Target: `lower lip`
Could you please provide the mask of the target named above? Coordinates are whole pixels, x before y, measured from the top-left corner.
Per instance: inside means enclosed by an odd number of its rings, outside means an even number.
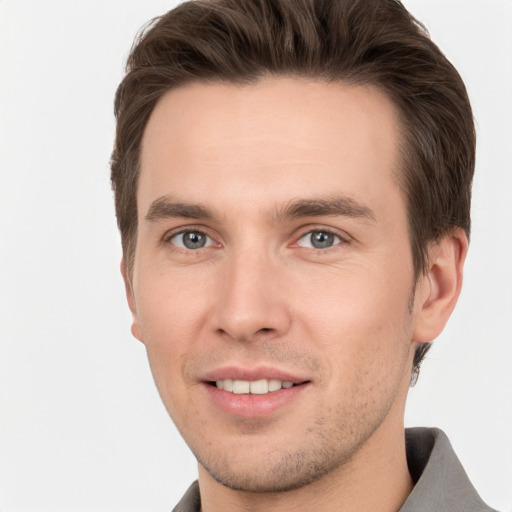
[[[286,389],[285,388],[262,395],[252,394],[236,394],[222,390],[211,384],[205,382],[205,387],[211,401],[221,410],[229,415],[244,418],[259,418],[271,415],[288,405],[295,400],[309,387],[308,383],[299,384]]]

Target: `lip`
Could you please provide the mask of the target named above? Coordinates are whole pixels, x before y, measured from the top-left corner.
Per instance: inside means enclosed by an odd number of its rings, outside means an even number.
[[[224,367],[213,370],[204,374],[201,378],[202,381],[209,382],[227,379],[240,380],[255,381],[263,379],[275,379],[283,381],[289,381],[295,384],[303,383],[311,380],[310,378],[292,373],[281,369],[263,366],[252,368],[247,368],[235,366],[224,366]]]
[[[291,404],[296,402],[310,387],[311,383],[310,379],[279,369],[270,367],[244,368],[232,366],[213,370],[204,375],[202,379],[203,388],[210,402],[223,413],[235,418],[262,418],[274,415],[289,408]],[[252,394],[237,394],[219,389],[212,383],[216,381],[225,379],[256,381],[263,379],[274,379],[291,382],[296,384],[289,388],[285,388],[262,395]]]
[[[262,395],[248,394],[237,394],[219,389],[215,386],[205,382],[203,386],[209,399],[216,407],[229,416],[241,418],[261,418],[270,416],[288,407],[300,397],[310,386],[310,382],[306,382],[286,389],[282,389]]]

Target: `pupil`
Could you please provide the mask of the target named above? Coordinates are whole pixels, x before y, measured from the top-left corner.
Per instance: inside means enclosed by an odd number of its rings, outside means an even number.
[[[186,247],[190,249],[195,249],[204,247],[205,243],[205,237],[202,233],[196,232],[188,232],[183,235],[183,242]]]
[[[319,249],[324,248],[331,247],[334,242],[334,235],[331,233],[322,232],[314,232],[311,236],[311,240],[312,246]]]

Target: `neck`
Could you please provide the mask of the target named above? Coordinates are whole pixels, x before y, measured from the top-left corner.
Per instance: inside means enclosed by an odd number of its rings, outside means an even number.
[[[397,418],[389,418],[384,422],[349,461],[315,482],[295,490],[279,493],[255,493],[231,490],[217,482],[199,465],[199,483],[201,492],[202,512],[238,512],[243,511],[260,512],[282,512],[287,511],[304,512],[320,510],[327,512],[343,510],[345,512],[368,512],[378,510],[384,512],[397,512],[412,490],[413,483],[407,467],[403,422],[390,421]]]

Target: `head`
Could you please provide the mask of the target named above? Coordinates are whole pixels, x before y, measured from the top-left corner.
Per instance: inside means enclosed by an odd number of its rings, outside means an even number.
[[[397,175],[407,206],[410,241],[416,277],[426,270],[428,244],[436,241],[455,227],[461,227],[469,237],[471,188],[475,155],[475,134],[471,108],[464,84],[459,74],[428,36],[425,28],[396,0],[323,2],[308,0],[272,2],[268,1],[223,0],[188,2],[153,21],[136,42],[128,59],[126,75],[118,89],[115,104],[117,131],[111,165],[117,217],[128,275],[132,273],[138,225],[136,196],[140,165],[141,142],[145,127],[156,104],[167,91],[192,82],[222,82],[242,85],[256,82],[264,76],[298,76],[348,84],[371,85],[385,93],[395,106],[399,115],[401,136],[400,147],[402,160]],[[418,347],[414,363],[415,373],[431,344],[426,343]]]
[[[248,138],[238,140],[249,126],[237,124],[241,118],[240,104],[253,116],[255,133],[266,138],[269,115],[260,119],[257,101],[264,101],[292,119],[304,100],[304,113],[324,112],[324,119],[313,134],[306,129],[296,135],[312,136],[300,148],[312,141],[342,163],[343,155],[334,151],[338,128],[341,148],[352,134],[344,119],[373,125],[370,137],[361,142],[364,154],[372,155],[373,147],[394,147],[394,153],[387,156],[390,183],[382,183],[382,193],[403,207],[405,251],[403,266],[389,260],[391,274],[403,268],[405,284],[392,290],[408,305],[403,317],[398,310],[386,335],[378,321],[386,318],[386,313],[358,331],[352,319],[363,313],[363,303],[346,313],[347,350],[343,352],[347,365],[356,349],[358,336],[406,337],[414,329],[417,283],[424,292],[433,254],[448,261],[444,248],[435,245],[453,232],[470,233],[470,192],[474,163],[475,136],[470,106],[461,77],[399,1],[220,0],[187,2],[153,22],[139,37],[128,59],[127,72],[116,94],[117,135],[112,160],[112,181],[123,248],[125,276],[130,288],[136,272],[142,222],[177,216],[197,219],[208,226],[207,232],[188,230],[189,243],[198,243],[197,235],[209,237],[211,254],[236,238],[237,229],[216,228],[223,213],[212,203],[212,209],[160,201],[141,205],[141,199],[151,188],[143,168],[167,147],[183,173],[188,165],[165,127],[166,119],[173,119],[174,140],[184,148],[208,142],[212,149],[212,171],[240,192],[255,177],[243,168],[236,177],[232,159],[236,149],[222,153],[223,143],[203,129],[200,106],[214,120],[227,117],[213,132],[233,139],[241,162],[252,148],[246,145]],[[302,311],[300,303],[281,311],[268,290],[263,292],[267,299],[253,305],[262,318],[257,332],[263,352],[240,352],[232,342],[248,336],[231,336],[240,326],[231,326],[245,300],[241,290],[252,274],[258,279],[264,257],[251,259],[248,252],[244,261],[253,270],[240,279],[234,265],[225,267],[218,289],[235,282],[218,307],[206,320],[216,322],[215,341],[229,340],[210,361],[199,349],[176,351],[176,358],[192,357],[179,368],[189,383],[200,377],[218,381],[215,366],[233,358],[248,363],[251,353],[257,362],[263,353],[278,366],[287,362],[307,384],[330,389],[325,376],[334,370],[329,360],[316,352],[269,341],[286,340],[292,311]],[[399,367],[409,361],[417,369],[429,345],[425,336],[411,360],[405,347],[399,358],[386,361],[396,380],[385,380],[385,359],[354,368],[354,402],[339,404],[336,419],[345,417],[358,396],[369,396],[380,382],[383,391],[378,398],[367,400],[357,421],[330,432],[330,439],[356,437],[343,456],[347,461],[389,414],[402,384]],[[283,159],[283,172],[276,168],[270,176],[266,164],[260,168],[262,180],[276,180],[271,189],[277,204],[266,204],[267,196],[250,192],[244,200],[256,200],[268,214],[287,221],[306,215],[328,217],[332,211],[345,208],[346,215],[372,222],[373,211],[352,200],[334,201],[319,188],[321,201],[301,203],[291,196],[278,205],[280,191],[293,189],[293,173],[286,170],[290,149],[286,144],[280,154],[272,145],[286,125],[278,127],[280,114],[276,114],[275,139],[266,140],[264,162]],[[168,369],[152,343],[146,344],[159,389],[173,418],[179,406],[166,396],[177,383],[164,382]],[[188,126],[180,123],[180,105],[197,106],[184,112],[198,123],[195,144],[182,137]],[[328,448],[320,443],[308,453],[308,461],[318,462],[318,474],[340,461],[321,459]],[[281,287],[274,289],[278,297],[285,293],[301,265],[286,266],[293,269],[277,274]],[[148,292],[139,292],[141,304],[158,292],[164,270],[160,267]],[[268,429],[264,421],[241,421],[239,427],[246,435]],[[138,338],[171,336],[171,331],[146,331],[137,319],[135,330]],[[215,180],[201,170],[194,178],[222,196]],[[358,190],[364,189],[357,173],[348,165],[344,178]],[[347,283],[354,282],[352,304],[361,300],[355,278],[361,268],[345,275]],[[327,287],[342,274],[321,269],[320,280]],[[239,205],[227,196],[225,217],[237,218]],[[247,221],[259,230],[258,210],[246,209]],[[213,265],[198,259],[201,279],[207,279]],[[383,271],[374,281],[376,287],[392,285]],[[195,438],[188,443],[200,453],[207,440]],[[130,290],[131,309],[138,318],[137,294]],[[149,253],[140,250],[141,267],[150,268]],[[362,347],[362,359],[370,358],[377,345]],[[187,293],[178,287],[173,292],[177,300],[186,302]],[[302,464],[297,450],[289,452],[289,463]],[[201,318],[201,308],[195,299],[190,299],[195,317]],[[194,191],[194,184],[184,175],[179,185]],[[303,249],[305,234],[288,247]],[[158,325],[158,319],[148,312],[146,325]],[[191,426],[182,418],[176,422],[182,432]],[[173,243],[183,233],[175,231],[165,239]],[[324,340],[341,334],[324,328]],[[379,167],[379,158],[369,158],[367,167]],[[317,243],[325,243],[325,233],[316,230]],[[317,417],[311,431],[330,419]],[[192,339],[199,339],[206,328],[198,326]],[[316,323],[304,309],[304,325]],[[234,474],[233,487],[247,485]],[[244,462],[225,459],[226,465],[236,467]],[[401,206],[396,206],[395,221],[400,225]],[[323,180],[336,180],[329,167]],[[324,305],[336,303],[337,289]],[[321,98],[330,98],[333,108],[331,112]],[[186,263],[174,252],[180,269]],[[389,237],[397,235],[388,222]],[[374,369],[375,380],[364,377]],[[450,286],[429,285],[442,291]],[[197,411],[198,422],[208,420]],[[367,306],[376,298],[369,292]],[[317,293],[304,284],[305,293]],[[373,285],[366,276],[366,291]],[[385,297],[375,307],[385,307]],[[389,140],[379,131],[392,133]],[[376,201],[386,210],[382,197]],[[205,157],[202,169],[211,164]],[[373,264],[365,274],[371,277]],[[167,289],[178,281],[172,278]],[[172,158],[164,165],[172,168]],[[160,179],[151,177],[153,186]],[[208,467],[207,454],[202,463]]]

